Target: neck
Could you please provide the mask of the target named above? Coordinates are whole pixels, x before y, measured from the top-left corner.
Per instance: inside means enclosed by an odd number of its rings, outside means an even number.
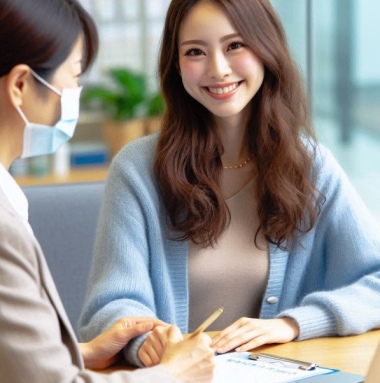
[[[221,121],[218,121],[218,127],[221,134],[224,152],[221,158],[222,162],[225,167],[229,167],[238,165],[244,163],[250,156],[246,143],[246,123],[241,120],[241,118],[232,123],[231,119],[227,122],[225,118]]]
[[[13,135],[8,132],[10,131],[0,126],[0,163],[7,169],[9,169],[12,163],[18,158],[20,154],[22,149],[19,142],[15,138],[13,133]]]

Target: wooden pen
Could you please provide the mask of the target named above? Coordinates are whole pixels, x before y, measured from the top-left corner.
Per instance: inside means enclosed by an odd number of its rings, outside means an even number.
[[[223,311],[223,307],[220,307],[205,320],[190,336],[190,338],[191,338],[196,336],[207,329],[220,315]]]

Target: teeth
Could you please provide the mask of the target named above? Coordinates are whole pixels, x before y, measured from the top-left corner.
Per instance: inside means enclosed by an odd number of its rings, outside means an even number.
[[[214,88],[208,87],[208,90],[212,93],[222,95],[220,94],[225,94],[232,91],[236,89],[238,85],[238,83],[236,83],[227,87],[219,88]]]

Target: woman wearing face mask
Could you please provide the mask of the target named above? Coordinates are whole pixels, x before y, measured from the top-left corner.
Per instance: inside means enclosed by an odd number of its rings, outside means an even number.
[[[53,382],[57,383],[88,382],[211,382],[213,368],[213,352],[210,346],[211,340],[205,335],[186,341],[181,341],[180,331],[174,326],[168,328],[170,340],[164,351],[164,356],[160,366],[133,372],[120,372],[110,375],[96,373],[83,368],[103,369],[113,364],[118,359],[120,351],[131,338],[144,333],[163,323],[151,318],[123,317],[91,342],[78,344],[55,287],[40,247],[28,223],[28,205],[24,195],[7,170],[16,158],[53,153],[64,143],[72,137],[78,117],[80,90],[78,79],[82,72],[88,69],[95,57],[98,43],[96,28],[91,18],[76,0],[0,0],[0,229],[0,383],[30,383]]]
[[[212,330],[221,330],[213,339],[213,348],[222,353],[231,350],[245,351],[266,343],[280,343],[316,337],[355,334],[380,326],[380,231],[345,175],[328,150],[317,143],[310,125],[308,110],[301,79],[291,56],[281,24],[269,0],[172,0],[166,18],[162,41],[159,68],[161,87],[167,106],[160,133],[128,144],[114,160],[110,168],[96,244],[93,270],[80,332],[88,339],[102,331],[107,324],[124,315],[152,316],[179,326],[183,332],[193,331],[210,307],[224,306],[224,312],[212,326]],[[167,329],[159,326],[147,337],[138,337],[124,351],[131,362],[147,365],[159,363],[167,336]]]

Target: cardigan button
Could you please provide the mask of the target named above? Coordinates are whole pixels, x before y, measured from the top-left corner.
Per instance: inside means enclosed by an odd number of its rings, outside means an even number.
[[[278,298],[274,296],[270,297],[269,297],[266,299],[267,303],[271,304],[275,304],[278,303]]]

